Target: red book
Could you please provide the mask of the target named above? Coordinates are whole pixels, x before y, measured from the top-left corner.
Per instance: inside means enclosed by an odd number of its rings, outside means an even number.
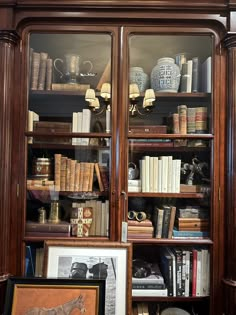
[[[193,256],[192,263],[192,296],[196,296],[196,288],[197,272],[197,256],[198,252],[197,249],[193,249],[192,252],[192,258]]]

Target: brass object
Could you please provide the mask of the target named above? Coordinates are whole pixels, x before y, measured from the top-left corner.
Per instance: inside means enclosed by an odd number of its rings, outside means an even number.
[[[60,221],[59,204],[59,202],[57,201],[52,201],[51,204],[50,208],[49,219],[48,221],[51,223],[59,223]]]
[[[39,213],[39,218],[38,222],[44,224],[42,223],[46,223],[47,219],[46,221],[46,210],[42,207],[38,209]]]

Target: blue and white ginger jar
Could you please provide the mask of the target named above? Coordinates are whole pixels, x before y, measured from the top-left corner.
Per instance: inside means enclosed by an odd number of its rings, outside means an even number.
[[[140,92],[144,92],[149,86],[149,80],[148,75],[144,72],[143,68],[139,67],[131,67],[130,70],[129,76],[130,84],[135,83],[137,84]]]
[[[180,76],[181,78],[179,66],[175,64],[175,60],[169,57],[165,57],[163,58],[158,59],[157,64],[152,70],[151,75],[151,88],[155,90],[153,91],[160,92],[178,92],[180,81]]]

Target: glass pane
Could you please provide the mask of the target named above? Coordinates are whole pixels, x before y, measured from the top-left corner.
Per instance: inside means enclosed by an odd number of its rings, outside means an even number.
[[[26,236],[30,237],[35,236],[42,238],[59,236],[64,237],[72,236],[76,237],[101,236],[109,237],[109,213],[110,167],[111,148],[110,144],[111,132],[110,111],[111,87],[111,36],[103,33],[60,34],[48,33],[31,33],[29,41],[29,84],[28,107],[28,125],[26,129],[28,157],[27,184]]]

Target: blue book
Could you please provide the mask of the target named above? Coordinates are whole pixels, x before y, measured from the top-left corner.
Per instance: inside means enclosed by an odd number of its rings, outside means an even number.
[[[185,238],[200,237],[202,238],[205,237],[209,237],[209,232],[207,231],[179,231],[175,229],[173,229],[172,239],[173,238],[181,237]]]

